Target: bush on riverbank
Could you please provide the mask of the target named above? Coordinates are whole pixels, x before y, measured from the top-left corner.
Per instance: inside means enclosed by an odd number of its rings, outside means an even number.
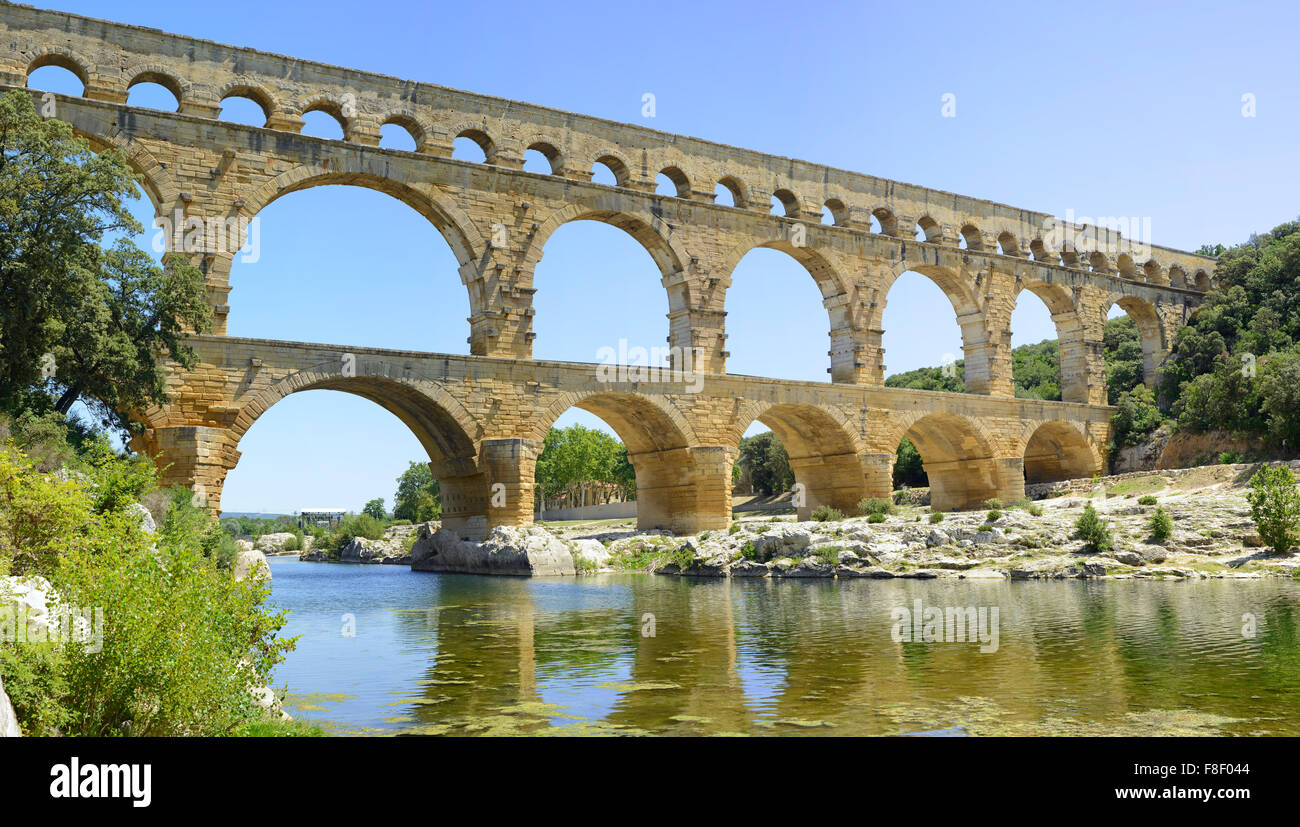
[[[1098,515],[1092,503],[1087,503],[1082,514],[1075,523],[1075,531],[1078,538],[1084,541],[1096,551],[1103,553],[1110,551],[1113,547],[1114,541],[1110,528]]]
[[[1251,480],[1247,500],[1261,539],[1276,553],[1283,554],[1295,545],[1300,535],[1300,494],[1297,490],[1294,474],[1287,465],[1278,465],[1259,469]]]
[[[277,638],[286,616],[266,609],[269,586],[259,579],[236,581],[224,561],[229,535],[183,490],[169,493],[163,525],[155,534],[146,530],[144,514],[127,493],[147,495],[157,487],[152,464],[94,449],[76,454],[85,471],[45,473],[12,442],[0,448],[0,574],[46,577],[67,606],[103,612],[90,615],[91,647],[74,642],[32,644],[0,640],[0,673],[26,733],[52,735],[225,735],[265,715],[249,691],[262,684],[294,642]]]

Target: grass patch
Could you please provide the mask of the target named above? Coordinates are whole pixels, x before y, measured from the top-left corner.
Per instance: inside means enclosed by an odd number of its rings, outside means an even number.
[[[1121,481],[1107,487],[1107,497],[1141,495],[1163,490],[1166,486],[1165,480],[1159,476],[1151,475]]]

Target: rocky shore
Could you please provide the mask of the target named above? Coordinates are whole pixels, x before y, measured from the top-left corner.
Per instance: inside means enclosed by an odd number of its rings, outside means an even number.
[[[332,555],[322,550],[303,552],[299,559],[336,562],[410,564],[414,571],[551,576],[627,571],[706,577],[1059,579],[1170,579],[1300,577],[1300,548],[1279,555],[1264,547],[1255,529],[1244,494],[1256,465],[1242,464],[1135,473],[1034,486],[1030,490],[1038,499],[997,509],[935,514],[923,489],[902,493],[883,519],[858,516],[828,521],[797,521],[793,515],[746,514],[724,529],[687,536],[635,529],[633,521],[497,527],[482,543],[464,540],[432,523],[394,527],[383,540],[356,539]],[[1075,537],[1074,524],[1089,502],[1114,533],[1114,547],[1103,554]],[[1173,534],[1163,541],[1152,538],[1148,521],[1158,506],[1167,510],[1173,521]]]
[[[617,530],[592,531],[593,526],[547,527],[554,537],[569,546],[578,572],[643,570],[666,575],[728,577],[1065,579],[1170,579],[1300,577],[1300,548],[1281,555],[1263,547],[1250,516],[1244,493],[1257,465],[1238,464],[1131,474],[1043,486],[1044,499],[1002,509],[995,519],[985,510],[934,515],[925,505],[896,504],[882,522],[871,523],[865,516],[825,522],[799,522],[792,516],[744,516],[725,529],[677,538],[665,532]],[[1074,524],[1088,502],[1111,527],[1115,541],[1113,550],[1101,554],[1074,536]],[[1150,536],[1149,519],[1162,506],[1173,519],[1173,535],[1162,542]],[[899,498],[912,503],[928,501],[921,491]],[[1155,497],[1155,505],[1138,503],[1143,497]]]
[[[436,522],[391,526],[387,529],[384,538],[373,540],[356,536],[338,549],[316,549],[307,541],[307,548],[298,554],[299,559],[306,562],[407,565],[412,563],[412,543],[419,532],[437,532],[441,525]]]

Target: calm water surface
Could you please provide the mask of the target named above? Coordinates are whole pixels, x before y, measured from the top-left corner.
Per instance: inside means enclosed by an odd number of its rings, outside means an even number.
[[[633,574],[541,579],[412,573],[405,567],[316,564],[273,557],[273,602],[291,611],[285,634],[302,638],[275,674],[276,687],[289,686],[289,712],[347,734],[936,734],[1270,734],[1300,735],[1300,584],[1287,581],[1196,582],[816,581],[686,579]],[[981,654],[979,642],[895,642],[891,609],[924,607],[999,607],[998,651]],[[1248,613],[1255,618],[1254,638],[1242,634]]]

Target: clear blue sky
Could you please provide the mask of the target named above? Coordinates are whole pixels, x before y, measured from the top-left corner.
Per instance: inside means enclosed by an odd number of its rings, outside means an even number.
[[[1283,3],[900,4],[896,3],[420,3],[401,0],[362,8],[351,2],[62,2],[48,7],[621,120],[1063,215],[1151,216],[1153,242],[1190,250],[1210,242],[1236,243],[1300,214],[1300,97],[1296,82],[1300,7]],[[468,303],[449,247],[416,213],[388,197],[359,188],[329,187],[292,194],[263,210],[260,262],[234,265],[230,334],[466,353]],[[306,505],[358,508],[372,496],[392,497],[394,478],[421,449],[397,419],[370,402],[335,391],[292,395],[264,415],[241,443],[242,461],[228,478],[222,503],[227,511],[292,511]],[[536,357],[594,361],[597,348],[619,340],[658,346],[665,340],[667,302],[648,254],[618,229],[581,221],[555,233],[536,272]],[[811,277],[784,254],[758,249],[741,263],[727,298],[730,368],[737,373],[826,381],[827,319]],[[888,371],[900,372],[960,354],[960,334],[943,293],[922,277],[909,273],[890,292],[885,319]],[[1026,292],[1013,318],[1014,345],[1055,337],[1045,306]],[[641,98],[647,91],[657,96],[656,118],[641,118]],[[50,67],[32,85],[65,92]],[[940,117],[944,93],[956,95],[956,118]],[[1256,117],[1242,117],[1244,94],[1255,96]],[[582,411],[560,421],[600,424]],[[331,125],[313,119],[308,134],[326,134]],[[142,86],[132,102],[157,106]]]

